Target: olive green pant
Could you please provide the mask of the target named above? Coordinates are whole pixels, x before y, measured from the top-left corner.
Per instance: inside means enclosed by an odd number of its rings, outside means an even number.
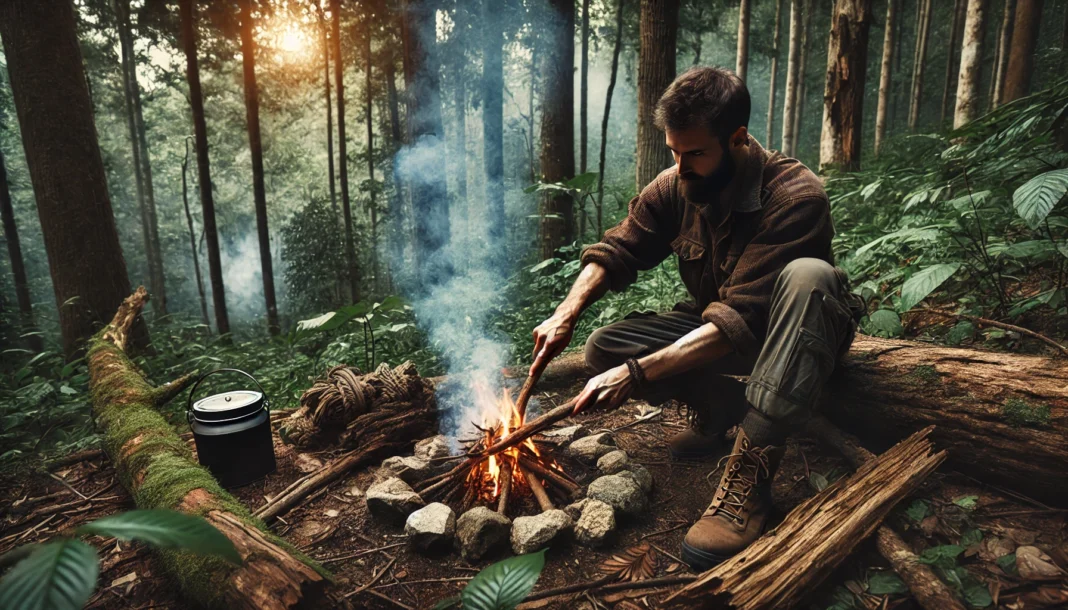
[[[774,421],[786,424],[801,421],[810,414],[822,388],[842,356],[847,352],[855,334],[858,305],[848,291],[847,278],[841,270],[820,259],[804,258],[790,262],[780,274],[773,291],[767,333],[762,349],[753,363],[734,352],[691,371],[651,383],[637,397],[656,405],[673,397],[692,406],[705,405],[711,408],[712,416],[726,428],[739,422],[749,404]],[[699,315],[678,311],[662,313],[637,313],[595,331],[585,345],[587,366],[598,372],[620,365],[630,358],[639,358],[662,349],[704,324]],[[748,385],[726,375],[749,376]]]

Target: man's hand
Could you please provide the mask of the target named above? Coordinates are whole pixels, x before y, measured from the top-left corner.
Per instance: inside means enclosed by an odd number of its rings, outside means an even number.
[[[535,376],[541,373],[547,364],[568,346],[573,336],[575,320],[572,316],[558,311],[534,329],[533,334],[535,344],[532,356],[533,363],[529,371],[529,376]]]
[[[608,370],[590,379],[576,400],[573,415],[589,408],[614,409],[623,404],[631,395],[633,391],[633,381],[628,367],[624,364]]]

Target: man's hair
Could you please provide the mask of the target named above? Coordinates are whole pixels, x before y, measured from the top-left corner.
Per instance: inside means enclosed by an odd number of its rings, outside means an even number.
[[[703,125],[724,144],[729,136],[739,127],[748,125],[751,107],[750,95],[745,83],[732,71],[715,67],[694,67],[675,78],[659,99],[653,113],[654,125],[661,130],[679,131]]]

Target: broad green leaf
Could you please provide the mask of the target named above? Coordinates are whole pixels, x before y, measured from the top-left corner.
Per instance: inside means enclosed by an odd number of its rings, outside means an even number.
[[[887,570],[872,573],[868,579],[868,592],[874,595],[897,594],[903,594],[908,592],[908,588],[896,573]]]
[[[149,510],[134,510],[107,517],[85,524],[77,529],[78,533],[113,537],[125,540],[137,540],[159,547],[186,550],[197,554],[218,556],[239,566],[242,560],[232,542],[218,530],[202,518],[170,510],[153,509]]]
[[[1006,573],[1012,575],[1018,575],[1018,570],[1016,566],[1016,557],[1015,552],[998,557],[994,562]]]
[[[901,295],[900,312],[908,311],[934,291],[960,268],[961,263],[941,263],[925,268],[906,280],[901,289]]]
[[[886,309],[880,309],[869,315],[865,327],[865,331],[869,334],[882,337],[897,337],[903,335],[903,329],[899,315],[894,311]]]
[[[455,608],[459,608],[461,604],[461,600],[460,596],[452,596],[439,600],[431,610],[451,610]]]
[[[961,321],[954,326],[946,335],[946,340],[947,344],[954,346],[960,345],[965,340],[974,337],[976,329],[973,323],[966,321]]]
[[[62,538],[39,546],[26,558],[16,564],[0,581],[0,608],[7,610],[78,610],[82,608],[95,590],[99,571],[99,559],[93,547],[79,540]]]
[[[370,311],[371,307],[367,302],[361,302],[356,304],[343,307],[334,312],[330,312],[314,318],[306,320],[302,320],[297,323],[297,332],[301,333],[315,331],[323,332],[333,330],[341,326],[354,318],[365,315]]]
[[[935,564],[946,565],[946,562],[953,562],[958,556],[964,552],[964,547],[957,545],[939,545],[941,546],[931,547],[924,550],[918,559],[919,562],[931,565]]]
[[[977,544],[983,540],[983,534],[981,530],[977,528],[969,528],[962,533],[960,541],[960,545],[966,547]]]
[[[822,491],[829,485],[827,478],[823,475],[817,472],[811,472],[808,480],[810,485],[817,491]]]
[[[929,504],[926,500],[916,499],[910,505],[908,509],[906,509],[906,516],[915,523],[918,523],[924,519],[929,513]]]
[[[966,510],[973,510],[977,504],[978,496],[974,495],[967,495],[954,499],[952,503]]]
[[[509,558],[489,566],[477,574],[465,587],[461,593],[464,610],[512,610],[530,593],[537,581],[544,566],[545,549],[535,553]]]
[[[598,172],[588,172],[574,177],[565,183],[566,187],[579,191],[588,191],[597,184]]]
[[[560,262],[560,259],[556,258],[548,258],[528,268],[529,272],[536,273],[546,268],[555,263]]]
[[[1068,189],[1068,169],[1056,169],[1038,175],[1022,185],[1013,193],[1013,203],[1017,212],[1032,229],[1038,228],[1056,205],[1063,199]]]
[[[949,225],[930,225],[924,227],[910,228],[898,230],[882,236],[857,249],[855,256],[859,258],[872,249],[886,242],[890,242],[896,244],[918,242],[935,242],[942,234],[941,228]]]
[[[992,246],[987,249],[990,255],[995,257],[1000,256],[1006,256],[1011,258],[1022,259],[1035,258],[1041,256],[1052,254],[1056,249],[1055,245],[1048,240],[1029,240],[1000,246]]]

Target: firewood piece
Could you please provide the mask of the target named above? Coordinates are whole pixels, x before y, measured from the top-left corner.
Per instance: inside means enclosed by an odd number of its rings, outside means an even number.
[[[836,482],[819,494],[801,503],[773,530],[730,559],[710,570],[666,600],[665,608],[735,608],[739,610],[765,610],[794,607],[808,591],[819,585],[860,542],[874,531],[894,506],[917,488],[922,482],[946,457],[946,452],[932,453],[931,434],[934,427],[928,427],[896,445],[878,458],[863,465],[851,477]]]
[[[544,369],[544,367],[533,375],[528,375],[518,395],[515,406],[518,422],[524,422],[527,406],[535,385]]]
[[[551,510],[555,507],[547,494],[544,487],[533,472],[521,468],[530,487],[540,507],[543,512]]]
[[[917,557],[901,537],[887,524],[882,524],[876,532],[877,548],[882,556],[890,563],[894,570],[903,580],[918,603],[927,610],[965,610],[964,605],[958,601],[950,589],[937,577],[929,566],[919,562]],[[860,445],[858,440],[844,433],[822,416],[815,416],[808,422],[808,429],[821,441],[837,450],[857,468],[870,461],[877,459],[875,455]]]
[[[159,566],[171,576],[192,605],[208,607],[223,606],[234,609],[280,610],[300,604],[315,606],[326,584],[325,571],[310,559],[299,557],[282,547],[231,495],[222,490],[207,470],[196,463],[169,422],[158,412],[156,400],[166,396],[151,385],[124,352],[130,329],[149,297],[141,286],[119,308],[112,322],[89,342],[88,361],[93,412],[103,437],[103,447],[114,465],[120,481],[141,508],[164,508],[202,516],[233,542],[244,563],[230,568],[216,559],[166,549],[157,551],[166,558]],[[140,493],[146,489],[167,489],[167,493]],[[133,429],[125,423],[139,421],[141,426]]]
[[[512,483],[512,462],[506,459],[502,463],[500,471],[500,494],[497,508],[497,512],[502,515],[506,515]]]
[[[519,463],[522,467],[524,471],[531,471],[545,479],[549,482],[562,488],[567,494],[574,495],[581,491],[580,486],[567,480],[557,472],[534,461],[524,456],[519,456]]]
[[[571,400],[565,404],[555,408],[536,419],[523,425],[515,430],[506,438],[481,451],[473,457],[484,457],[495,454],[520,444],[528,438],[545,430],[553,424],[569,417],[574,409],[575,400]]]

